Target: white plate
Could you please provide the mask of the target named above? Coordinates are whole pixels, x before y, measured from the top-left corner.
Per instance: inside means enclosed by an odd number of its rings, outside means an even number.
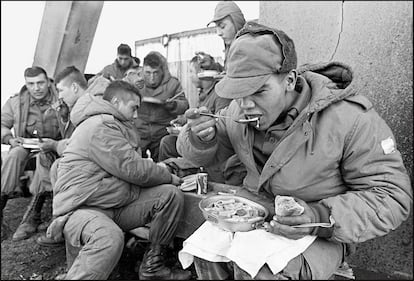
[[[40,150],[40,149],[39,145],[31,144],[22,144],[22,147],[27,149],[31,149]]]
[[[206,70],[204,71],[203,71],[197,74],[198,78],[203,79],[205,79],[209,78],[214,79],[219,73],[217,71],[213,70]]]
[[[39,140],[36,138],[23,138],[23,141],[22,145],[24,148],[31,149],[40,149],[39,144]]]
[[[148,103],[159,104],[164,104],[164,101],[161,100],[153,97],[143,97],[142,100],[142,102]]]

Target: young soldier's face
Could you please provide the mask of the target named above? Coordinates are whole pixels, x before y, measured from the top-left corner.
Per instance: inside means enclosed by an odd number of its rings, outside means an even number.
[[[226,45],[230,45],[233,41],[237,32],[235,27],[230,17],[228,16],[223,19],[219,21],[216,22],[216,29],[217,35],[221,37],[225,44]]]
[[[58,90],[59,98],[62,99],[68,105],[69,109],[72,109],[78,98],[78,96],[76,92],[77,87],[79,87],[79,85],[74,85],[75,83],[76,82],[70,83],[65,79],[62,79],[56,86],[57,92]]]
[[[253,94],[246,97],[236,99],[239,106],[246,119],[251,119],[257,117],[259,118],[258,123],[254,122],[249,123],[249,125],[254,127],[258,130],[267,130],[277,119],[282,114],[283,114],[290,105],[291,100],[287,91],[287,76],[280,74],[273,74],[261,88]]]
[[[37,76],[33,77],[25,77],[25,84],[32,98],[36,100],[41,100],[46,97],[48,93],[49,81],[47,77],[42,73]]]
[[[145,85],[150,88],[157,88],[160,84],[163,78],[163,72],[161,68],[162,67],[158,67],[154,68],[148,65],[144,65],[143,69]]]
[[[132,57],[128,55],[126,55],[118,54],[117,57],[118,64],[122,67],[120,68],[125,68],[129,67],[131,60],[132,62]]]
[[[124,101],[124,100],[116,98],[115,99],[112,103],[114,103],[120,113],[128,120],[133,120],[133,119],[138,117],[138,110],[140,106],[140,101],[141,103],[139,96],[126,92],[125,95],[129,95],[129,98]]]

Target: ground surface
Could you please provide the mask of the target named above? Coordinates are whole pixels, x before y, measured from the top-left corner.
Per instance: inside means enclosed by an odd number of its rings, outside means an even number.
[[[34,240],[43,233],[37,233],[29,239],[14,242],[10,239],[18,226],[27,206],[32,198],[18,198],[9,200],[3,214],[5,223],[9,226],[11,231],[7,239],[1,242],[1,280],[48,280],[53,279],[58,275],[65,272],[66,268],[66,261],[64,244],[57,247],[44,247],[37,244]],[[138,275],[135,271],[135,267],[142,257],[145,250],[145,243],[138,243],[134,249],[125,249],[118,265],[109,277],[110,280],[138,280]],[[50,213],[51,203],[49,198],[45,204],[42,211],[42,219],[49,219],[48,211]],[[170,260],[168,261],[169,265],[173,265],[177,266],[176,261],[173,257],[176,253],[172,250]],[[196,279],[194,272],[192,278]],[[126,237],[127,242],[130,237]]]

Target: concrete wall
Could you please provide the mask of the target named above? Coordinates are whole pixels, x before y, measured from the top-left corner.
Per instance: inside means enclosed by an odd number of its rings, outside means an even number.
[[[285,31],[295,42],[298,55],[299,64],[333,60],[346,63],[354,69],[357,82],[363,88],[362,93],[372,101],[376,109],[394,131],[398,146],[411,177],[413,179],[413,44],[413,2],[359,2],[323,1],[319,2],[261,1],[259,22]],[[412,214],[408,221],[387,236],[362,243],[357,246],[357,251],[349,260],[354,266],[391,274],[398,271],[413,276],[413,247]]]

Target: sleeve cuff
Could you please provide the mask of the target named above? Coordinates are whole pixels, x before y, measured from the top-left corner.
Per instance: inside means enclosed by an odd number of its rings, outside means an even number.
[[[323,205],[319,203],[312,203],[308,205],[312,210],[315,216],[315,222],[318,223],[320,222],[325,223],[329,223],[330,221],[330,210],[326,207]],[[315,235],[319,237],[326,238],[330,238],[332,235],[334,227],[333,226],[329,228],[323,227],[315,227],[312,232],[311,235]]]

